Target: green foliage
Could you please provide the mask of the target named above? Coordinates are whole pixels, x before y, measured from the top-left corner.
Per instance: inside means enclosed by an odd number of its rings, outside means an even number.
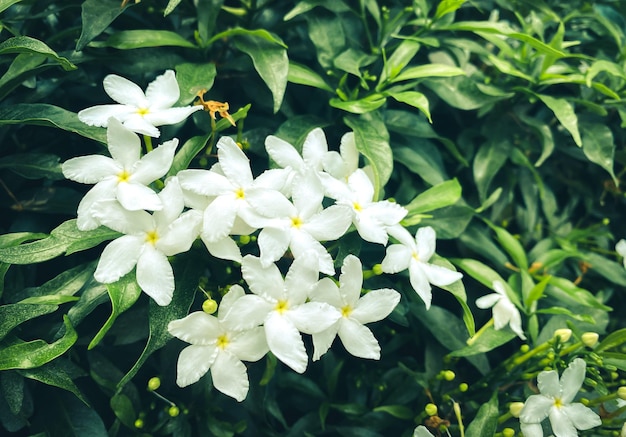
[[[587,374],[580,396],[603,415],[603,425],[580,435],[618,435],[626,417],[616,394],[626,371],[626,325],[620,313],[625,303],[626,272],[614,244],[626,234],[623,181],[626,167],[626,63],[626,6],[618,1],[409,0],[265,1],[239,0],[148,0],[123,2],[119,0],[0,0],[0,191],[0,434],[17,432],[30,435],[292,436],[303,435],[411,436],[416,425],[427,424],[435,435],[463,435],[454,406],[461,408],[465,436],[503,435],[504,427],[519,432],[519,421],[509,414],[509,405],[536,393],[536,374],[547,368],[563,371],[576,356],[587,361]],[[101,87],[104,76],[114,73],[143,86],[168,69],[174,70],[181,90],[178,106],[204,101],[227,102],[235,126],[219,111],[198,111],[188,121],[161,127],[161,139],[181,139],[168,178],[187,168],[211,168],[219,136],[231,135],[248,155],[255,175],[272,163],[264,149],[265,136],[275,135],[301,148],[307,133],[321,126],[335,151],[343,134],[354,131],[356,145],[375,182],[375,200],[391,199],[409,210],[402,222],[413,233],[424,225],[437,230],[437,254],[429,262],[463,272],[463,283],[433,288],[433,305],[428,311],[413,290],[408,273],[390,277],[377,271],[385,249],[348,237],[330,246],[338,258],[357,253],[365,265],[365,289],[395,288],[403,297],[389,319],[370,326],[383,349],[380,361],[355,359],[338,344],[300,376],[270,356],[249,365],[250,393],[242,404],[215,391],[210,375],[184,389],[176,385],[176,360],[183,344],[168,333],[167,324],[201,308],[205,290],[218,302],[228,286],[242,282],[239,266],[213,258],[197,240],[188,253],[172,257],[177,287],[171,305],[162,308],[141,293],[134,270],[113,284],[102,285],[92,277],[104,244],[121,234],[104,227],[80,232],[75,219],[78,204],[86,189],[63,179],[61,163],[73,157],[106,152],[106,129],[81,123],[76,114],[86,107],[112,103]],[[496,281],[521,315],[524,341],[508,326],[496,330],[490,309],[477,308],[475,300],[496,290]],[[572,329],[572,338],[564,343],[552,336],[560,328]],[[156,393],[144,387],[154,375],[163,381]],[[582,341],[589,330],[600,334],[596,346]],[[423,412],[429,402],[439,406],[436,419]],[[245,254],[255,250],[238,240]]]

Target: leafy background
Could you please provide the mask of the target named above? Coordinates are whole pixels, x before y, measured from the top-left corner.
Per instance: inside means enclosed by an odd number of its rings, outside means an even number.
[[[626,273],[613,247],[626,234],[621,179],[624,167],[626,5],[621,1],[463,0],[302,0],[147,0],[122,6],[116,0],[0,0],[0,99],[0,393],[0,423],[7,432],[28,435],[218,435],[337,435],[348,436],[411,435],[415,426],[429,420],[423,408],[429,401],[439,406],[438,416],[454,435],[484,436],[519,426],[507,413],[509,402],[524,400],[532,391],[533,377],[545,367],[563,369],[573,356],[583,356],[589,365],[584,397],[592,399],[612,393],[624,383],[626,325],[620,316]],[[175,386],[175,363],[182,345],[167,334],[167,322],[202,306],[199,284],[217,295],[224,286],[241,280],[237,267],[209,257],[199,246],[173,260],[178,285],[172,305],[161,309],[140,293],[132,277],[107,287],[92,280],[102,243],[117,235],[105,228],[83,234],[72,221],[84,189],[63,179],[59,163],[73,156],[104,152],[105,130],[82,124],[75,115],[80,109],[110,101],[102,89],[102,77],[114,72],[144,86],[167,69],[175,69],[181,89],[180,104],[190,104],[202,88],[209,99],[228,102],[238,127],[221,120],[213,127],[208,113],[196,113],[191,121],[162,129],[162,138],[179,137],[182,143],[172,174],[188,165],[205,168],[213,161],[203,150],[223,134],[235,136],[243,145],[258,173],[269,165],[263,146],[266,135],[274,134],[299,147],[310,129],[323,127],[332,147],[351,129],[366,163],[373,165],[380,197],[394,198],[409,210],[405,226],[433,226],[439,235],[438,252],[465,273],[464,287],[435,291],[433,307],[427,312],[404,278],[370,277],[366,288],[390,286],[404,292],[402,302],[390,319],[372,326],[384,352],[378,363],[353,358],[337,347],[300,376],[270,358],[249,367],[252,389],[241,405],[212,389],[209,376],[185,390]],[[473,304],[476,298],[490,292],[494,278],[502,280],[521,310],[532,351],[551,338],[555,329],[568,327],[574,331],[573,348],[556,342],[529,358],[523,344],[511,331],[486,329],[470,347],[464,342],[491,317]],[[348,237],[340,243],[339,252],[359,254],[367,270],[383,258],[383,248],[362,245]],[[602,432],[620,431],[625,417],[614,400],[604,405]],[[600,332],[601,342],[592,350],[577,343],[584,331]],[[156,394],[145,386],[154,375],[162,380]],[[453,408],[461,406],[463,427]]]

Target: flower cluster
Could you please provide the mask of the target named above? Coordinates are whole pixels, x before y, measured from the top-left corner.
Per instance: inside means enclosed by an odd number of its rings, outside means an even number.
[[[111,74],[104,79],[105,91],[120,104],[98,106],[81,111],[78,118],[91,125],[106,126],[110,158],[98,155],[73,158],[63,163],[63,173],[68,179],[94,185],[79,204],[77,226],[84,231],[103,225],[124,234],[105,246],[94,275],[101,283],[113,283],[135,269],[137,284],[159,305],[169,305],[175,290],[174,273],[167,258],[188,250],[198,237],[212,256],[240,263],[242,275],[249,292],[234,284],[222,298],[217,317],[200,311],[169,323],[169,333],[190,344],[179,354],[177,383],[182,387],[195,382],[210,370],[215,388],[240,401],[246,397],[249,385],[244,361],[257,361],[269,351],[296,372],[305,372],[308,360],[302,334],[313,336],[313,361],[322,357],[337,336],[348,352],[360,358],[380,359],[380,346],[366,324],[386,318],[398,304],[401,295],[393,289],[372,290],[362,296],[363,268],[360,259],[352,254],[344,258],[338,283],[334,279],[336,262],[324,243],[337,240],[353,228],[364,241],[386,246],[391,236],[397,243],[389,245],[381,266],[385,274],[409,270],[410,283],[428,308],[431,303],[431,284],[444,287],[462,278],[460,273],[428,262],[435,252],[435,231],[429,227],[419,229],[414,237],[400,223],[408,211],[393,201],[375,199],[375,188],[366,168],[359,168],[359,156],[353,132],[343,136],[339,152],[329,150],[324,132],[318,128],[308,133],[301,152],[279,137],[269,136],[265,143],[267,154],[279,166],[254,177],[247,155],[231,137],[221,137],[216,145],[218,161],[209,169],[184,169],[162,182],[172,165],[179,140],[171,139],[142,155],[140,134],[156,137],[160,134],[156,126],[177,123],[204,106],[173,107],[180,94],[173,71],[168,71],[149,85],[145,93],[130,81]],[[258,256],[242,255],[234,236],[249,235],[257,232]],[[284,277],[276,263],[288,253],[294,260]]]

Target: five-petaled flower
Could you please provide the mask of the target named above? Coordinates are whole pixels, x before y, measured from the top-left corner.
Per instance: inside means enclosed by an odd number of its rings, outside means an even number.
[[[202,109],[202,106],[194,105],[195,106],[174,107],[180,96],[180,90],[173,70],[168,70],[148,85],[145,93],[138,85],[120,76],[112,74],[105,77],[103,81],[104,90],[117,104],[99,105],[81,110],[78,114],[78,118],[83,122],[92,126],[107,127],[111,116],[123,123],[125,127],[134,132],[154,137],[160,137],[160,132],[156,126],[176,124],[182,121],[195,112]]]
[[[512,302],[506,293],[504,286],[500,281],[493,281],[493,288],[496,293],[489,294],[481,297],[476,300],[476,307],[483,309],[493,307],[494,329],[499,330],[508,324],[514,333],[518,335],[521,340],[526,340],[521,324],[521,316],[519,311]]]
[[[540,394],[532,395],[527,399],[519,417],[521,430],[525,437],[543,437],[543,431],[541,423],[548,416],[555,437],[574,437],[578,435],[577,430],[586,430],[601,425],[601,418],[589,408],[580,403],[572,403],[584,380],[586,371],[586,364],[584,360],[576,357],[562,374],[560,381],[556,370],[544,371],[537,376],[537,383]]]

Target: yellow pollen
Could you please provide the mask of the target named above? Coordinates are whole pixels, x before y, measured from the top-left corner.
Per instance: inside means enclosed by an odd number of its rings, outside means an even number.
[[[239,188],[235,191],[235,195],[237,199],[243,199],[245,198],[245,194],[243,188]]]
[[[216,346],[219,348],[224,349],[228,346],[229,342],[229,340],[226,334],[223,334],[217,338]]]
[[[354,202],[353,205],[353,207],[355,211],[359,211],[359,213],[362,209],[361,205],[357,202]]]
[[[149,109],[147,108],[139,108],[136,113],[143,117],[149,113]]]
[[[554,406],[558,407],[556,408],[561,408],[563,405],[562,400],[559,398],[555,398],[554,402]]]
[[[347,305],[342,308],[341,307],[341,311],[342,317],[349,317],[349,316],[353,310],[349,305]]]
[[[413,252],[412,254],[412,258],[416,260],[417,261],[419,261],[419,257],[417,252]]]
[[[293,227],[298,228],[302,226],[304,222],[302,220],[300,217],[293,217],[292,219],[291,217],[292,225]]]
[[[146,242],[151,243],[149,244],[155,245],[159,238],[159,236],[156,230],[155,230],[148,232],[146,235]]]
[[[287,311],[289,306],[287,301],[281,300],[279,301],[278,301],[275,307],[275,310],[282,314],[286,311]]]
[[[130,178],[131,174],[126,170],[124,170],[117,175],[118,181],[119,182],[128,182]]]

